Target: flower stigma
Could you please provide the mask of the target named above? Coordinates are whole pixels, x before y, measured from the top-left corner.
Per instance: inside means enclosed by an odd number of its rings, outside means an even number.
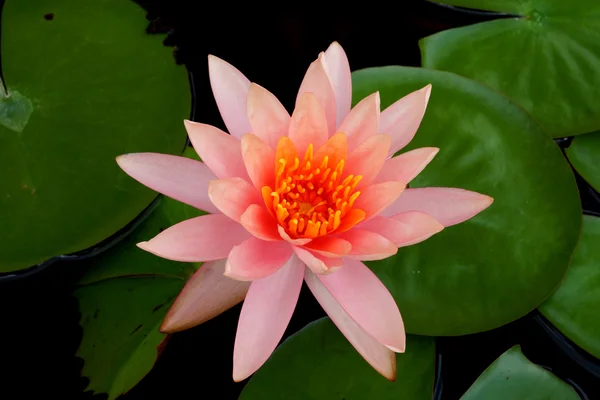
[[[355,188],[362,178],[361,174],[344,176],[345,158],[347,146],[345,134],[337,132],[315,155],[313,143],[309,145],[302,160],[298,157],[295,145],[288,137],[281,137],[278,142],[275,160],[275,190],[269,186],[262,187],[262,195],[268,209],[292,238],[313,238],[347,230],[364,219],[365,211],[352,207],[361,193]]]

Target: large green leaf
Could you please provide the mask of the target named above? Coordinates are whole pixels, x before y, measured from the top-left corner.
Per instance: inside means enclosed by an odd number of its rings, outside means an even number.
[[[565,151],[570,162],[577,171],[596,191],[600,191],[600,131],[591,133],[583,135],[577,136],[573,139],[571,145]]]
[[[98,393],[107,393],[110,400],[129,390],[151,370],[165,337],[158,329],[172,302],[199,265],[169,261],[143,251],[134,245],[139,242],[150,239],[162,230],[183,220],[200,215],[201,211],[168,198],[161,197],[159,205],[135,232],[118,245],[99,256],[88,261],[80,262],[90,270],[81,279],[74,295],[79,299],[83,337],[77,355],[84,359],[82,374],[90,379],[88,389]]]
[[[483,85],[451,73],[417,68],[397,67],[364,69],[353,74],[354,102],[375,91],[380,90],[382,108],[410,92],[431,83],[433,88],[428,108],[419,131],[408,148],[431,146],[440,148],[439,154],[411,186],[447,186],[472,190],[492,196],[496,200],[489,208],[467,222],[450,227],[420,244],[400,249],[396,256],[369,264],[391,291],[399,305],[409,332],[428,335],[459,335],[492,329],[518,318],[536,308],[558,284],[568,266],[580,232],[581,220],[581,207],[574,177],[556,144],[526,112],[503,96]]]
[[[325,317],[310,324],[280,345],[266,363],[255,373],[242,392],[239,400],[309,400],[362,400],[366,399],[389,400],[431,400],[435,367],[435,346],[433,338],[408,336],[406,353],[397,355],[397,382],[391,383],[372,369],[361,357],[339,331],[329,318]]]
[[[600,308],[600,217],[584,216],[583,229],[582,235],[574,255],[572,263],[562,283],[553,295],[539,307],[543,315],[547,318],[563,333],[571,340],[594,356],[600,359],[600,321],[598,317]]]
[[[592,0],[435,0],[439,2],[472,8],[505,12],[515,14],[521,17],[495,20],[441,32],[423,39],[420,43],[423,66],[457,73],[485,83],[508,95],[533,114],[554,137],[582,134],[600,129],[600,2]]]
[[[158,329],[173,299],[183,287],[184,279],[164,276],[132,277],[125,276],[80,287],[75,293],[79,301],[82,317],[83,339],[76,356],[83,358],[84,362],[82,374],[89,379],[88,390],[98,393],[107,393],[110,399],[114,399],[129,390],[145,376],[153,366],[166,335],[160,333]]]
[[[190,115],[190,94],[185,67],[175,65],[171,50],[161,44],[161,36],[145,34],[147,22],[144,10],[130,0],[82,0],[74,7],[73,2],[65,0],[43,0],[31,1],[7,0],[2,15],[2,69],[9,95],[0,90],[0,268],[0,272],[25,268],[57,255],[78,251],[94,245],[122,228],[144,209],[157,194],[127,177],[116,164],[115,157],[123,153],[150,151],[166,153],[180,153],[186,141],[182,120]]]
[[[461,398],[461,400],[555,400],[580,400],[580,398],[572,387],[541,367],[530,362],[522,353],[519,346],[514,346],[494,361]]]

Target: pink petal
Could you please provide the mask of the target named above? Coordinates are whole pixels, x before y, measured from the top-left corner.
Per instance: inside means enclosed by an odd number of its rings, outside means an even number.
[[[213,126],[185,120],[184,123],[190,139],[195,150],[201,159],[211,170],[219,178],[239,177],[249,180],[242,157],[240,140],[232,136]]]
[[[208,182],[216,178],[206,165],[193,159],[165,154],[153,153],[132,153],[118,156],[116,160],[119,166],[130,176],[146,186],[167,196],[202,210],[212,213],[218,212],[217,208],[213,205],[208,196]]]
[[[374,182],[398,181],[407,184],[413,179],[428,165],[440,149],[433,147],[425,147],[412,150],[392,158],[385,161],[384,165]]]
[[[204,263],[188,281],[167,314],[160,328],[162,333],[172,333],[188,329],[203,323],[215,317],[234,306],[243,300],[249,288],[249,282],[242,282],[228,278],[223,275],[226,259]]]
[[[355,148],[349,155],[347,160],[345,173],[350,175],[360,175],[363,177],[356,187],[360,188],[369,185],[377,177],[385,163],[389,149],[390,143],[390,136],[386,134],[378,134],[367,139]]]
[[[383,182],[381,183],[373,184],[362,189],[360,195],[354,204],[354,208],[361,209],[366,213],[365,221],[381,212],[396,200],[403,192],[405,188],[405,184],[398,182]]]
[[[292,239],[281,225],[277,225],[278,232],[279,234],[282,239],[291,244],[297,246],[301,246],[311,242],[313,240],[309,238],[304,238]]]
[[[275,175],[275,151],[257,136],[253,134],[247,134],[242,137],[241,141],[242,155],[248,174],[256,188],[261,191],[263,186],[269,186],[273,187]]]
[[[276,97],[271,93],[262,87],[252,82],[248,91],[247,104],[247,113],[253,133],[262,139],[266,144],[275,150],[278,141],[281,136],[286,136],[290,125],[290,115]]]
[[[292,115],[289,131],[289,137],[295,146],[301,158],[311,143],[315,151],[328,140],[327,119],[322,107],[317,98],[314,94],[309,92],[303,94],[298,98],[295,109]]]
[[[493,198],[476,192],[455,188],[431,187],[425,188],[408,188],[404,192],[395,202],[382,212],[382,216],[390,216],[408,211],[420,211],[429,214],[446,227],[457,224],[469,219],[484,210],[492,204]]]
[[[318,276],[318,278],[351,318],[363,329],[379,342],[395,352],[404,352],[406,336],[402,319],[394,298],[375,274],[360,261],[346,259],[342,268],[332,274],[324,276]]]
[[[336,104],[336,126],[340,126],[341,122],[350,111],[352,98],[352,91],[351,72],[347,56],[339,43],[333,42],[325,52],[323,59],[323,64],[333,90]]]
[[[352,248],[347,257],[349,257],[361,260],[378,260],[385,259],[397,253],[397,247],[391,241],[382,235],[366,230],[354,228],[337,236],[351,243]]]
[[[247,117],[246,109],[247,93],[251,82],[237,69],[230,64],[215,56],[209,55],[208,60],[210,82],[215,99],[221,115],[229,133],[235,137],[240,138],[245,134],[251,132],[251,127]]]
[[[283,335],[293,313],[300,292],[304,270],[301,262],[295,257],[291,257],[287,263],[277,272],[265,278],[253,281],[245,299],[239,319],[234,348],[233,365],[233,379],[237,382],[244,380],[260,368],[273,352]]]
[[[278,224],[269,212],[264,207],[257,204],[251,204],[243,214],[241,215],[240,220],[241,225],[249,232],[257,238],[268,241],[278,241],[282,240],[277,229]]]
[[[380,103],[380,96],[378,91],[360,101],[349,113],[338,128],[338,132],[344,132],[347,136],[349,152],[352,150],[367,139],[379,133]]]
[[[298,108],[300,100],[304,93],[313,93],[318,100],[325,114],[327,122],[326,126],[329,135],[333,135],[336,131],[336,101],[334,91],[324,66],[324,53],[320,53],[319,58],[310,65],[300,86],[296,101],[296,108]]]
[[[375,340],[371,335],[366,332],[351,318],[314,273],[307,269],[305,271],[305,280],[309,288],[317,300],[333,322],[363,358],[379,373],[391,381],[395,381],[396,377],[396,358],[394,353],[389,349]]]
[[[240,217],[247,209],[252,204],[262,204],[262,198],[254,186],[242,178],[230,178],[226,179],[220,179],[211,181],[208,186],[208,195],[213,204],[224,214],[236,221],[240,223]]]
[[[347,254],[351,251],[351,245],[349,242],[338,237],[328,235],[315,238],[309,243],[305,245],[305,248],[310,250],[318,254],[331,258],[340,257]]]
[[[424,115],[431,92],[431,85],[428,85],[421,89],[411,93],[392,104],[381,113],[379,131],[383,133],[388,133],[392,138],[391,146],[389,154],[391,156],[408,144],[415,135]]]
[[[410,211],[398,214],[390,218],[381,216],[377,216],[366,222],[358,226],[358,228],[376,233],[388,239],[398,247],[403,247],[415,244],[423,241],[435,234],[443,230],[444,226],[431,216],[425,213],[416,211]]]
[[[284,241],[265,241],[252,236],[245,241],[232,249],[228,257],[225,269],[225,275],[233,279],[242,280],[252,280],[266,277],[274,273],[278,270],[289,260],[293,253],[292,246]]]
[[[187,220],[172,226],[160,233],[149,241],[138,243],[138,247],[160,257],[176,261],[189,262],[211,261],[226,258],[234,247],[250,237],[249,233],[239,224],[223,214],[210,214]]]
[[[314,272],[318,274],[324,274],[331,273],[343,264],[342,258],[330,258],[325,256],[319,255],[311,251],[295,246],[293,249],[298,258],[309,268]]]

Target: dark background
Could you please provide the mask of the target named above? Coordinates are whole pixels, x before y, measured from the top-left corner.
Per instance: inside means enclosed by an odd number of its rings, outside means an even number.
[[[501,17],[492,13],[474,12],[436,5],[420,0],[407,1],[390,9],[379,6],[372,18],[362,13],[347,16],[321,14],[318,9],[302,14],[271,14],[271,9],[257,15],[209,10],[204,1],[137,0],[148,12],[148,33],[169,33],[164,45],[173,46],[175,62],[186,65],[189,71],[194,103],[191,119],[224,128],[210,90],[206,55],[213,54],[233,64],[251,80],[259,83],[274,93],[290,111],[300,83],[309,64],[335,40],[341,43],[348,55],[352,70],[381,65],[420,66],[418,39],[442,30]],[[77,301],[70,295],[86,263],[59,261],[25,279],[0,280],[0,364],[0,400],[29,399],[56,397],[63,399],[101,399],[107,396],[83,393],[88,381],[80,376],[83,361],[74,356],[82,336]],[[458,399],[488,365],[514,344],[521,344],[525,355],[575,386],[583,398],[600,399],[600,366],[597,361],[575,347],[535,312],[520,320],[490,332],[460,337],[438,338],[438,373],[435,397],[450,400]],[[236,399],[245,383],[234,383],[231,378],[233,344],[240,305],[201,326],[171,336],[155,367],[123,400],[154,399]],[[304,286],[295,314],[285,335],[290,335],[311,321],[325,314]],[[598,195],[581,182],[582,203],[589,212],[600,211]],[[569,145],[569,139],[559,142],[563,147]]]

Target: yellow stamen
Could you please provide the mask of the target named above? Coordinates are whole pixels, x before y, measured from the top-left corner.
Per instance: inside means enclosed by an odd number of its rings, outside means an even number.
[[[281,225],[292,238],[314,238],[335,232],[342,224],[345,216],[351,214],[357,222],[356,215],[360,215],[362,211],[353,208],[354,203],[361,193],[354,189],[363,177],[359,175],[344,175],[347,147],[345,135],[339,133],[331,137],[316,153],[312,143],[308,146],[301,160],[293,143],[288,137],[280,138],[276,151],[275,174],[275,187],[263,187],[261,193],[267,207]],[[349,223],[354,224],[349,218],[341,229],[345,230]]]

